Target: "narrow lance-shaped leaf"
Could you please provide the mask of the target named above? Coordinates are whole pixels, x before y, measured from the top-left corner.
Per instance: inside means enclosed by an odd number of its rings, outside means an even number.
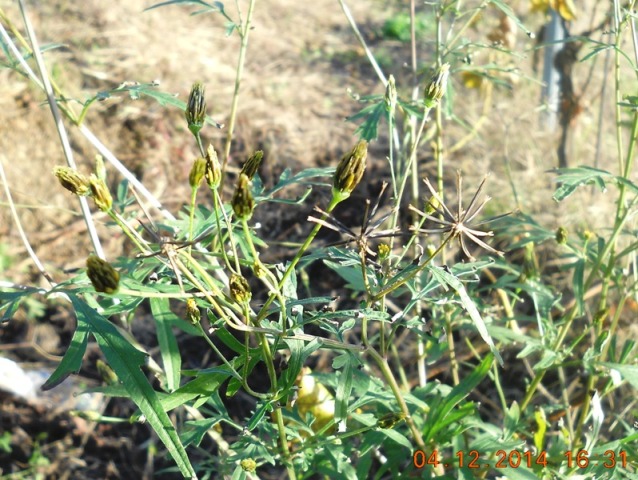
[[[100,315],[77,296],[70,295],[78,320],[78,324],[84,324],[95,337],[109,364],[122,383],[131,399],[138,407],[165,446],[177,465],[181,473],[187,478],[197,478],[182,444],[170,419],[164,410],[158,398],[141,369],[145,361],[145,355],[130,344],[108,320]]]
[[[468,294],[462,282],[456,277],[442,268],[438,267],[433,267],[429,270],[443,283],[448,285],[457,292],[463,306],[473,321],[479,333],[483,339],[488,345],[501,366],[505,365],[499,353],[475,304]]]

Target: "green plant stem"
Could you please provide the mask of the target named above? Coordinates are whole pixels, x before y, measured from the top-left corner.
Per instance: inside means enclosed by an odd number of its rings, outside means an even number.
[[[452,238],[454,234],[449,234],[442,242],[432,255],[415,269],[404,277],[398,280],[390,285],[383,288],[372,297],[372,301],[377,301],[384,296],[395,290],[412,279],[422,271],[443,249]]]
[[[214,209],[218,233],[217,238],[219,241],[220,249],[227,267],[231,272],[238,273],[240,272],[240,261],[237,252],[235,242],[233,241],[232,226],[225,212],[221,198],[217,189],[213,189]],[[224,218],[229,236],[229,240],[233,253],[235,264],[235,269],[234,271],[225,249],[221,225],[221,221],[219,215],[220,210]],[[214,251],[214,244],[212,247]]]
[[[193,238],[194,222],[194,216],[196,204],[196,199],[198,187],[191,187],[191,194],[189,212],[189,229],[188,242],[192,242]],[[189,245],[187,250],[190,256],[192,252],[192,245]]]
[[[224,155],[222,167],[222,173],[221,184],[223,185],[231,148],[236,120],[239,100],[240,88],[242,80],[248,44],[248,40],[255,3],[255,0],[250,0],[245,21],[238,30],[240,35],[241,41],[237,66],[233,96],[232,100],[227,133],[224,149]]]
[[[321,228],[321,223],[315,223],[314,227],[300,248],[295,256],[291,261],[278,284],[277,288],[280,291],[287,280],[293,272],[297,264],[312,242]],[[257,315],[257,322],[259,322],[265,318],[269,307],[277,296],[273,293],[269,297]],[[333,195],[326,209],[327,214],[331,213],[334,209],[343,199],[337,198],[337,196]],[[323,215],[321,219],[323,221],[327,220],[327,215]]]
[[[617,204],[614,228],[609,239],[605,244],[587,278],[584,284],[583,292],[589,290],[595,278],[597,278],[603,261],[609,256],[603,279],[603,291],[608,288],[615,259],[613,252],[615,248],[616,240],[627,218],[629,213],[624,204],[626,191],[622,182],[619,186],[620,195]],[[620,24],[616,29],[617,35],[615,53],[616,59],[615,63],[616,99],[616,138],[619,163],[619,168],[624,178],[628,175],[633,164],[633,157],[638,129],[638,114],[634,114],[634,119],[632,125],[632,131],[631,140],[626,161],[623,164],[621,120],[620,100]],[[561,329],[553,346],[554,351],[558,352],[578,313],[578,308],[575,304],[570,311]],[[531,400],[538,386],[542,380],[545,372],[541,371],[533,378],[521,404],[521,410],[525,409]],[[576,439],[578,439],[589,408],[583,410],[578,423]],[[600,297],[606,298],[605,294]]]

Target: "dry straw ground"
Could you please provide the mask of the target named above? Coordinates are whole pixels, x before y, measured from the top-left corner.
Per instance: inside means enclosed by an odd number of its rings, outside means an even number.
[[[283,0],[258,3],[242,89],[234,157],[235,166],[242,163],[245,153],[263,147],[267,155],[264,172],[277,175],[284,167],[332,163],[353,141],[354,125],[342,120],[359,108],[347,92],[365,94],[382,92],[336,1],[301,2]],[[153,2],[133,0],[125,2],[43,2],[32,5],[31,14],[42,44],[60,43],[65,46],[46,55],[50,70],[69,97],[82,99],[126,81],[160,81],[162,90],[185,97],[193,80],[205,82],[212,116],[222,123],[227,120],[233,90],[238,36],[225,37],[222,18],[214,15],[189,16],[187,8],[169,7],[142,13]],[[455,168],[463,168],[466,175],[477,178],[490,170],[495,173],[488,187],[505,210],[514,204],[511,183],[515,186],[522,209],[545,213],[550,223],[583,222],[562,214],[547,199],[552,180],[543,172],[556,164],[555,149],[558,133],[538,127],[539,75],[531,71],[534,42],[518,30],[516,50],[522,54],[503,63],[518,68],[523,76],[510,90],[503,88],[494,91],[486,109],[488,118],[480,121],[485,102],[479,91],[463,89],[459,77],[455,78],[457,113],[468,126],[480,124],[478,135],[467,146],[451,153],[447,161],[450,180]],[[8,177],[31,241],[51,269],[79,267],[89,246],[74,198],[52,181],[51,168],[64,162],[51,119],[39,93],[15,74],[4,70],[0,72],[0,149],[8,160]],[[86,123],[121,160],[125,162],[164,203],[175,209],[186,201],[186,175],[196,151],[185,130],[180,112],[167,110],[147,100],[133,102],[126,98],[110,100],[93,108]],[[356,0],[349,5],[368,40],[409,96],[408,50],[395,41],[384,41],[380,33],[384,21],[404,7],[399,2]],[[604,71],[601,58],[583,101],[583,112],[575,122],[570,152],[574,163],[591,163],[597,123],[600,81]],[[3,242],[13,260],[11,274],[23,273],[30,267],[5,208],[0,213]],[[73,146],[82,170],[90,170],[95,153],[79,134],[72,132]],[[487,10],[470,36],[479,40],[499,23],[496,11]],[[532,32],[542,24],[542,16],[530,14],[528,2],[514,2],[514,7]],[[599,21],[600,11],[585,8],[571,30],[578,32]],[[451,148],[469,132],[450,119],[446,123],[446,134]],[[606,208],[604,200],[584,198],[588,218],[596,220]],[[574,75],[577,89],[587,80],[589,67],[577,65]],[[221,147],[223,133],[207,129],[205,136]],[[424,39],[420,59],[427,64],[431,39]],[[18,19],[15,4],[5,1],[2,8]],[[116,255],[122,246],[111,238],[109,253]],[[427,173],[429,152],[423,151],[422,172]],[[615,155],[604,148],[600,166]],[[384,149],[380,148],[378,162],[383,162]],[[489,58],[478,56],[474,62],[486,62]],[[611,110],[604,115],[610,127]],[[506,166],[511,169],[512,180],[507,178]]]

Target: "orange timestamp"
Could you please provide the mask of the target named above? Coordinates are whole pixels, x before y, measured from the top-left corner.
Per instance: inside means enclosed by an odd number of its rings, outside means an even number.
[[[495,461],[493,465],[481,462],[481,454],[476,450],[470,450],[469,452],[457,451],[454,456],[456,458],[453,465],[440,460],[438,451],[434,450],[428,454],[422,450],[416,450],[413,455],[413,466],[419,469],[429,466],[436,467],[442,466],[446,468],[453,466],[472,469],[489,468],[517,468],[523,466],[530,468],[535,465],[548,467],[547,454],[544,450],[536,454],[531,451],[520,452],[516,450],[507,451],[499,450],[494,453]],[[622,450],[617,453],[612,450],[607,450],[601,455],[590,455],[587,450],[580,450],[576,452],[568,451],[563,454],[567,461],[567,467],[588,468],[590,464],[599,465],[611,469],[619,465],[624,468],[627,464],[627,453]]]

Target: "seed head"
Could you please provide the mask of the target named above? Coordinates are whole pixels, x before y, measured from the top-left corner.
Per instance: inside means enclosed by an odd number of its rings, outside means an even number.
[[[251,180],[257,172],[262,162],[263,156],[263,150],[259,150],[254,152],[244,164],[241,171],[244,174]]]
[[[333,195],[337,196],[340,201],[344,200],[349,197],[351,193],[360,182],[366,169],[367,149],[367,141],[361,140],[352,150],[344,155],[336,169],[333,181]]]
[[[86,196],[90,194],[91,190],[89,184],[89,179],[85,176],[81,174],[74,169],[68,167],[56,166],[54,169],[54,174],[58,179],[62,186],[76,195],[81,196]]]
[[[87,267],[87,274],[96,291],[111,294],[115,293],[118,289],[119,285],[119,273],[107,262],[94,255],[90,255],[87,259],[86,263]]]
[[[221,166],[216,152],[213,146],[209,145],[207,149],[205,174],[206,180],[208,184],[211,189],[216,190],[219,186],[221,182],[222,172]]]
[[[244,174],[240,174],[237,186],[232,198],[231,202],[233,210],[236,216],[241,220],[250,218],[254,207],[254,201],[250,189],[250,179]]]
[[[196,137],[204,124],[206,115],[205,89],[201,83],[198,82],[193,84],[189,96],[187,106],[185,111],[185,115],[189,129]]]
[[[203,158],[199,157],[194,162],[189,175],[189,183],[192,188],[198,188],[202,181],[206,172],[207,161]]]
[[[102,211],[107,212],[111,210],[112,206],[112,197],[106,185],[104,180],[99,178],[96,175],[92,174],[89,178],[89,183],[92,196],[98,208]]]
[[[252,296],[250,288],[247,280],[243,276],[236,274],[232,274],[229,281],[229,286],[231,297],[235,302],[239,304],[243,304],[247,303],[251,300]]]
[[[433,108],[440,102],[446,92],[450,66],[448,63],[441,65],[426,87],[424,101],[426,107]]]

